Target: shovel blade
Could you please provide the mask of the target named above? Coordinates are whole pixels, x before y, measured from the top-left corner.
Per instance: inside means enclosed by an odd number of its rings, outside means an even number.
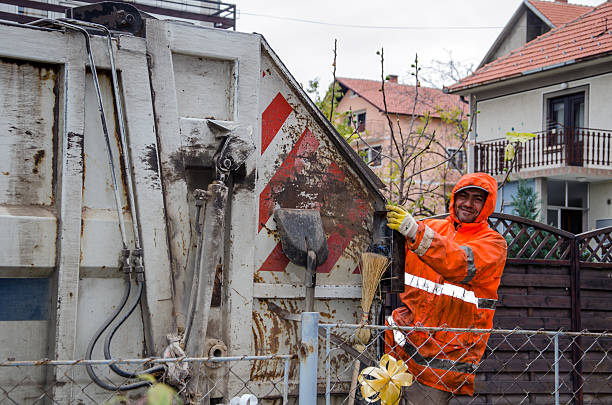
[[[314,251],[316,255],[316,266],[319,266],[327,260],[328,252],[328,247],[319,211],[312,209],[296,209],[280,208],[275,210],[274,215],[281,241],[282,248],[284,253],[292,263],[305,267],[307,263],[308,250]]]

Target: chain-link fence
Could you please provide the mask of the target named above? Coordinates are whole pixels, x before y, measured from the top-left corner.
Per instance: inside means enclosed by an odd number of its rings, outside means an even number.
[[[379,364],[379,360],[386,351],[396,358],[407,359],[408,371],[418,379],[445,391],[451,391],[448,396],[452,404],[612,404],[612,333],[601,333],[528,330],[485,330],[386,326],[361,328],[357,325],[327,324],[321,326],[326,332],[322,338],[324,369],[320,374],[325,380],[326,403],[357,403],[363,400],[361,385],[377,386],[371,382],[382,374],[366,367],[389,368],[389,364]],[[432,390],[424,384],[414,384],[404,396],[412,398],[415,404],[437,403],[432,397],[439,394],[438,390]],[[478,362],[478,353],[482,353],[482,359]],[[418,396],[426,398],[418,403]]]
[[[416,383],[405,389],[404,398],[424,397],[423,402],[402,402],[409,404],[434,403],[428,395],[448,395],[451,404],[612,404],[612,333],[603,333],[527,330],[485,330],[384,326],[363,327],[345,324],[321,324],[306,322],[302,319],[302,347],[299,354],[202,358],[83,360],[61,361],[0,361],[0,404],[144,404],[151,389],[143,379],[120,377],[110,369],[112,364],[126,373],[137,375],[160,364],[165,364],[164,370],[152,372],[158,381],[170,384],[186,403],[227,404],[242,398],[243,403],[308,404],[324,403],[329,404],[345,404],[366,403],[361,393],[372,394],[361,385],[381,386],[371,382],[384,375],[380,369],[391,371],[390,380],[385,383],[387,390],[396,381],[390,364],[380,362],[385,352],[406,359],[407,371],[426,384]],[[115,389],[103,389],[91,379],[86,367],[91,368],[101,382]],[[125,392],[126,386],[140,382],[144,386]],[[435,385],[445,391],[429,389],[428,385]],[[201,378],[194,379],[200,369]],[[480,362],[478,352],[483,352]]]
[[[251,356],[161,359],[157,358],[139,359],[88,360],[54,361],[49,360],[31,361],[10,361],[0,362],[0,404],[144,404],[150,395],[169,395],[189,403],[229,403],[233,398],[242,399],[244,403],[255,404],[258,398],[267,398],[283,404],[288,404],[290,364],[297,361],[297,355],[271,355],[267,356]],[[251,371],[260,368],[276,369],[280,365],[282,373],[271,373],[265,381],[251,379]],[[137,378],[127,379],[119,376],[110,369],[111,365],[120,368],[123,372],[141,376]],[[149,377],[140,373],[160,364],[164,364],[163,371]],[[91,368],[103,385],[115,387],[113,389],[104,389],[94,382],[86,369]],[[185,376],[195,374],[197,369],[203,369],[197,388],[193,379]],[[172,385],[172,390],[165,386],[160,390],[150,383],[158,384]],[[136,384],[142,386],[129,390],[125,389]],[[168,404],[180,402],[176,400],[169,402],[153,402]]]

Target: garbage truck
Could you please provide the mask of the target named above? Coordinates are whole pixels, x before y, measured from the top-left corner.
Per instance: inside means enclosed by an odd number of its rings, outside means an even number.
[[[357,323],[361,319],[359,256],[381,240],[384,217],[383,184],[324,117],[261,35],[201,27],[187,22],[158,20],[122,2],[73,8],[67,18],[37,20],[28,24],[0,22],[0,305],[0,360],[74,360],[161,357],[173,341],[190,357],[218,357],[299,353],[301,323],[282,317],[311,309],[320,313],[321,322]],[[109,390],[146,389],[147,384],[135,376],[145,371],[156,377],[163,366],[149,365],[132,372],[107,364],[84,367],[1,368],[0,384],[14,403],[29,403],[43,392],[48,403],[91,403],[108,397]],[[199,372],[201,377],[223,382],[210,389],[208,401],[228,404],[232,385],[255,382],[250,388],[260,400],[279,401],[269,386],[285,374],[283,361],[235,364],[229,374],[225,363],[207,363]],[[298,359],[293,358],[288,371],[289,398],[297,398]],[[353,367],[336,367],[347,370],[331,394],[347,394]],[[283,249],[283,238],[293,239],[295,246],[305,263],[291,259]],[[331,361],[336,365],[351,364],[351,357],[339,350]],[[308,268],[316,270],[316,281],[308,277]],[[282,236],[278,222],[285,221]]]

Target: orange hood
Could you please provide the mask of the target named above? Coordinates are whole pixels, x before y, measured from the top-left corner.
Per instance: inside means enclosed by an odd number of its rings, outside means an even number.
[[[477,172],[462,176],[452,191],[449,210],[450,212],[450,218],[454,223],[458,223],[462,222],[455,217],[454,200],[455,193],[460,189],[469,186],[476,186],[487,190],[488,195],[482,210],[474,222],[475,223],[485,222],[494,211],[497,197],[497,182],[493,177],[485,173]]]

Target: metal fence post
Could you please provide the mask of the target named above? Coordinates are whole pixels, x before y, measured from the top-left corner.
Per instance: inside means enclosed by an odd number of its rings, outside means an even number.
[[[554,340],[554,367],[555,389],[555,405],[559,405],[559,392],[560,388],[559,373],[559,334],[555,334],[553,338]]]
[[[328,326],[326,329],[326,385],[325,400],[326,405],[330,405],[331,396],[330,387],[331,372],[330,345],[330,339],[331,331]]]
[[[318,355],[318,330],[319,312],[303,312],[301,315],[301,322],[302,326],[301,335],[300,362],[299,389],[299,405],[316,405],[317,401],[317,377]]]
[[[288,400],[289,382],[290,362],[290,358],[286,358],[284,363],[284,367],[283,388],[283,405],[288,405]]]

